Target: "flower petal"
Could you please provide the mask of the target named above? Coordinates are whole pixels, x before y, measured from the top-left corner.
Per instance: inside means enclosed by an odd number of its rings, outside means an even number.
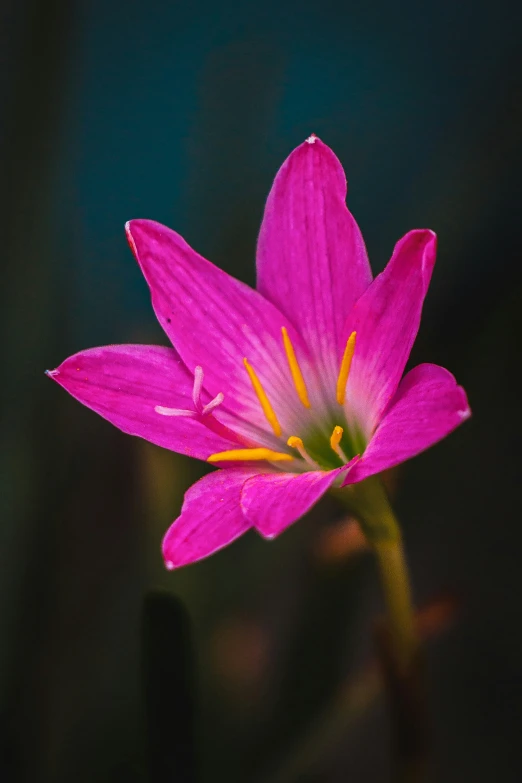
[[[422,364],[411,370],[404,378],[400,384],[397,392],[361,459],[346,478],[344,484],[351,484],[396,465],[418,454],[446,436],[471,415],[464,389],[457,385],[455,378],[450,372],[439,366],[431,364]]]
[[[178,234],[162,225],[148,220],[132,220],[126,228],[129,241],[151,290],[152,302],[159,321],[190,371],[200,364],[204,372],[204,386],[212,397],[222,392],[226,397],[217,415],[227,411],[245,419],[264,431],[273,433],[262,412],[243,361],[246,357],[254,369],[278,416],[284,417],[289,398],[296,395],[286,363],[281,330],[283,325],[291,329],[291,338],[302,353],[299,337],[281,313],[257,292],[227,274],[196,253]]]
[[[279,170],[268,198],[259,238],[257,256],[258,290],[284,313],[300,332],[330,380],[338,371],[338,360],[344,324],[352,306],[368,287],[372,277],[364,242],[357,224],[346,206],[346,177],[339,161],[331,149],[313,135],[290,155]]]
[[[161,415],[154,410],[156,406],[193,410],[192,394],[193,378],[174,349],[157,346],[133,345],[112,345],[83,351],[68,358],[55,370],[49,372],[50,377],[66,389],[71,395],[125,432],[145,439],[165,448],[202,459],[217,451],[230,449],[232,441],[218,435],[193,418]]]
[[[257,475],[247,480],[242,490],[241,503],[244,514],[263,536],[270,539],[276,537],[311,508],[344,472],[357,462],[357,457],[347,465],[330,471],[312,471],[301,474],[277,473]]]
[[[227,545],[249,529],[251,525],[245,518],[241,509],[240,498],[243,485],[252,475],[251,471],[228,469],[213,472],[205,476],[188,489],[186,493],[180,516],[170,527],[163,540],[162,551],[166,566],[170,570],[197,561],[210,555]]]
[[[347,320],[344,335],[346,340],[353,331],[357,332],[355,351],[351,367],[346,396],[348,418],[355,418],[367,437],[371,436],[389,402],[395,393],[418,331],[423,303],[430,280],[436,254],[436,235],[428,230],[414,230],[405,235],[397,244],[392,257],[385,269],[374,281],[353,308]]]

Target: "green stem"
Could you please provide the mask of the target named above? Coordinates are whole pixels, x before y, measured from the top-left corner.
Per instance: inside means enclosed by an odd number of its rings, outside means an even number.
[[[379,655],[391,712],[394,759],[394,771],[393,780],[399,783],[417,783],[424,778],[428,744],[428,732],[422,677],[422,665],[407,567],[399,525],[390,506],[386,493],[379,478],[373,477],[360,483],[339,491],[338,495],[358,519],[365,534],[376,554],[387,611],[387,622],[385,628],[381,627],[377,636]]]
[[[358,518],[364,532],[376,555],[387,610],[389,631],[397,668],[399,673],[406,673],[417,656],[419,645],[416,631],[408,570],[405,558],[400,527],[390,505],[387,495],[379,478],[373,477],[340,491],[338,495]]]
[[[407,672],[411,666],[418,652],[418,640],[415,628],[413,607],[412,603],[408,572],[400,535],[395,541],[375,541],[374,548],[379,565],[382,585],[387,608],[391,638],[398,669],[402,672]]]

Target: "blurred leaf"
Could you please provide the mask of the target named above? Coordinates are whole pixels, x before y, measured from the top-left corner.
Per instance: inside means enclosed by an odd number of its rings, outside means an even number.
[[[192,668],[194,657],[191,642],[188,616],[180,601],[167,593],[153,592],[147,595],[144,602],[142,637],[142,670],[144,687],[148,762],[150,783],[194,783],[196,776],[194,730],[194,693]]]

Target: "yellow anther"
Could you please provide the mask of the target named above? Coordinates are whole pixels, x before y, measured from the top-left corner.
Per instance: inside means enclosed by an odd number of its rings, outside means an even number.
[[[302,439],[297,436],[290,436],[287,441],[288,446],[297,450],[302,458],[314,469],[319,470],[320,466],[309,456],[304,446]]]
[[[341,405],[345,403],[346,388],[351,365],[355,349],[356,333],[354,330],[348,339],[345,349],[337,382],[336,393],[337,402]]]
[[[304,448],[304,445],[302,439],[296,436],[290,436],[287,441],[287,445],[292,448],[300,449]]]
[[[250,378],[252,385],[261,405],[264,414],[271,426],[274,432],[277,437],[281,436],[282,430],[276,415],[266,394],[254,370],[251,366],[246,358],[244,358],[244,364]]]
[[[342,449],[340,445],[341,440],[343,435],[343,428],[339,426],[335,426],[333,430],[332,434],[330,438],[330,445],[332,449],[340,458],[344,463],[348,462],[346,455]]]
[[[287,461],[291,461],[295,458],[291,455],[286,453],[278,452],[265,448],[253,448],[251,449],[244,449],[232,450],[216,453],[211,455],[207,458],[207,462],[212,463],[232,461],[250,461],[267,460],[272,462]]]
[[[297,360],[294,349],[287,331],[286,327],[282,327],[282,333],[285,350],[290,370],[295,387],[300,400],[305,407],[310,408],[310,404],[304,379]]]
[[[331,436],[330,441],[331,448],[335,451],[339,445],[342,438],[344,432],[343,428],[339,426],[335,426]]]

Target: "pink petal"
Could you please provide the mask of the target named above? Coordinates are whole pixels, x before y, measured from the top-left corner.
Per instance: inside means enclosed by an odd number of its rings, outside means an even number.
[[[129,241],[151,290],[152,301],[157,317],[182,359],[191,371],[199,364],[204,370],[204,387],[213,397],[222,392],[225,398],[217,416],[227,411],[237,415],[266,432],[271,429],[263,415],[243,362],[247,358],[257,374],[278,416],[284,419],[289,399],[297,396],[291,382],[283,347],[281,328],[289,322],[276,308],[258,293],[230,276],[199,255],[176,233],[164,226],[149,220],[133,220],[126,226]],[[292,328],[290,337],[300,351],[300,339]]]
[[[205,459],[212,453],[232,448],[231,441],[216,434],[194,419],[177,416],[165,416],[155,412],[155,406],[193,410],[192,394],[193,378],[172,348],[138,345],[113,345],[83,351],[66,359],[57,369],[49,373],[50,377],[66,389],[71,395],[127,433],[139,436],[160,446],[194,457]]]
[[[312,471],[301,474],[279,473],[257,475],[251,478],[245,483],[241,498],[241,504],[245,515],[265,538],[274,538],[309,510],[333,484],[336,480],[354,464],[358,458],[356,458],[347,465],[331,471]]]
[[[186,493],[180,516],[170,527],[164,538],[162,549],[166,566],[169,570],[197,561],[210,555],[233,541],[252,526],[243,515],[240,504],[241,490],[246,480],[252,476],[251,471],[228,469],[216,471],[205,476],[193,485]]]
[[[347,320],[344,335],[346,339],[355,330],[357,334],[355,350],[347,388],[347,417],[356,419],[367,437],[371,435],[397,388],[418,331],[423,303],[430,280],[436,254],[436,235],[428,230],[414,230],[405,235],[397,244],[392,257],[385,269],[374,281],[353,308]]]
[[[286,315],[301,333],[319,363],[330,379],[337,374],[344,324],[352,306],[370,284],[372,277],[364,243],[359,229],[345,202],[347,189],[345,174],[339,161],[331,149],[314,136],[289,155],[278,173],[268,198],[259,238],[257,256],[258,290]]]
[[[444,368],[431,364],[422,364],[411,370],[403,379],[391,404],[362,457],[347,477],[344,483],[351,484],[396,465],[418,454],[446,436],[471,415],[464,389],[457,384],[453,375]]]

